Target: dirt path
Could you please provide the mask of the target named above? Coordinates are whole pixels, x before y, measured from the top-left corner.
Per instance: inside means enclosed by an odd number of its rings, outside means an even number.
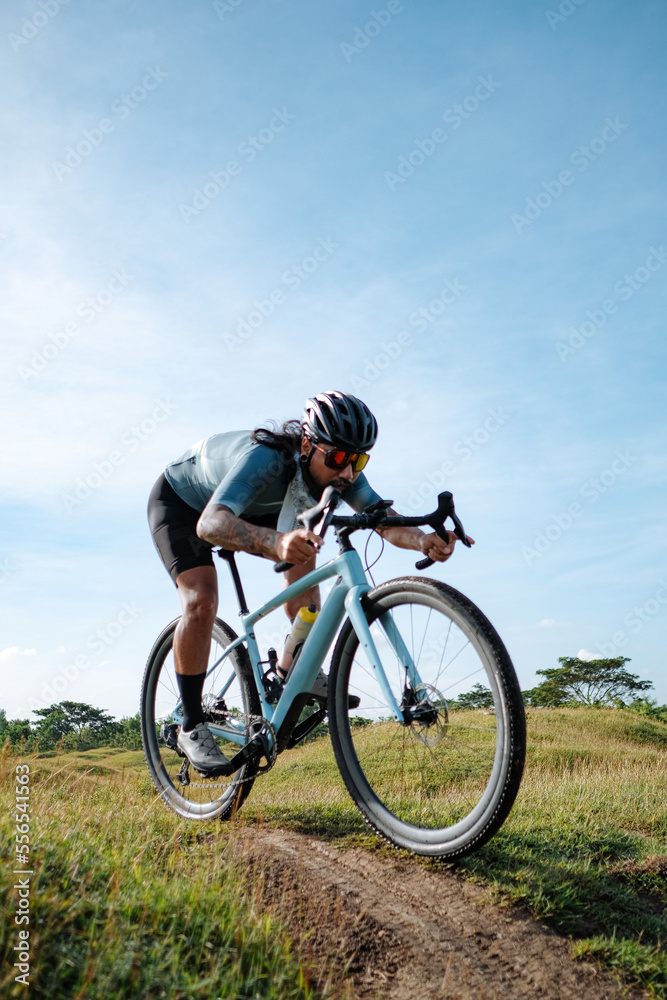
[[[318,970],[335,969],[337,984],[347,980],[347,995],[364,998],[381,997],[385,1000],[537,1000],[616,1000],[646,997],[642,991],[622,991],[615,981],[589,963],[572,961],[570,943],[537,923],[524,909],[494,904],[490,891],[467,882],[448,869],[434,871],[402,857],[382,858],[361,849],[338,850],[317,839],[281,830],[246,828],[230,839],[227,849],[251,867],[258,880],[262,901],[282,915]],[[332,982],[322,970],[318,983],[325,993]]]

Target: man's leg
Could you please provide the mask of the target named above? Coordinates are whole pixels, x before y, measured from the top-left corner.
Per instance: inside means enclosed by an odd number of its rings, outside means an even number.
[[[217,575],[214,566],[200,566],[180,572],[175,579],[183,610],[183,614],[174,635],[174,653],[177,680],[183,707],[183,722],[177,741],[178,747],[201,773],[212,777],[223,772],[228,760],[220,750],[205,720],[202,705],[202,695],[210,649],[212,630],[218,605]]]
[[[285,610],[289,619],[293,622],[299,610],[303,606],[315,605],[318,611],[321,607],[319,586],[310,589],[285,604]],[[284,573],[285,587],[295,582],[316,568],[316,556],[315,555],[305,564],[294,566]],[[325,705],[328,698],[328,676],[320,669],[311,692],[321,705]],[[358,696],[348,695],[348,705],[350,709],[357,708],[361,702]],[[284,680],[286,673],[279,667],[276,672],[280,678]]]
[[[184,571],[177,576],[176,583],[183,613],[174,635],[174,654],[177,676],[184,709],[183,730],[188,732],[204,720],[201,703],[201,699],[210,649],[212,629],[217,611],[218,601],[217,572],[213,566],[201,566]]]
[[[284,605],[287,616],[293,622],[299,610],[303,606],[315,605],[319,611],[321,605],[319,587],[314,587],[288,602]],[[284,573],[284,589],[316,568],[316,556],[314,555],[307,563],[293,566]]]
[[[199,772],[211,777],[224,772],[227,762],[205,720],[202,705],[202,694],[209,657],[212,629],[216,615],[218,598],[216,573],[213,563],[211,546],[198,538],[196,529],[200,513],[182,500],[175,492],[163,474],[158,479],[150,495],[148,506],[148,518],[155,545],[162,561],[177,586],[183,613],[175,632],[173,647],[177,680],[183,711],[182,725],[177,738],[177,746]]]

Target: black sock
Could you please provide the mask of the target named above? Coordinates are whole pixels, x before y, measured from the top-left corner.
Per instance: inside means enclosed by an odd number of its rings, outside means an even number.
[[[175,673],[183,706],[183,720],[182,729],[189,732],[198,724],[205,721],[201,704],[203,688],[206,672],[194,675]]]

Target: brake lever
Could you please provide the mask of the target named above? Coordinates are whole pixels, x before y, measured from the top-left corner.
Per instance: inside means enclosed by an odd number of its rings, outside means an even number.
[[[447,530],[444,526],[445,518],[450,517],[454,525],[454,535],[467,547],[471,547],[462,524],[455,510],[453,495],[449,490],[438,495],[438,506],[435,512],[430,516],[426,522],[442,540],[448,542],[449,538]],[[415,568],[421,570],[433,565],[435,561],[429,557],[415,562]]]
[[[328,508],[329,512],[322,521],[328,522],[333,513],[340,501],[342,496],[341,492],[331,485],[323,491],[322,496],[318,504],[298,515],[297,520],[308,530],[314,530],[314,526],[321,520],[321,516]],[[327,523],[323,523],[320,534],[325,530],[328,525]]]
[[[316,525],[320,528],[318,535],[323,538],[334,512],[340,501],[342,496],[341,492],[332,486],[328,486],[324,491],[318,504],[298,515],[297,520],[308,530],[314,530]],[[274,564],[274,572],[280,573],[292,568],[293,564],[283,561]],[[312,542],[308,540],[308,544],[314,547]]]

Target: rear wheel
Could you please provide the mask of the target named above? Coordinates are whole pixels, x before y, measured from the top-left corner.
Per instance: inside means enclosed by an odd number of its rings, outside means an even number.
[[[525,754],[525,721],[522,699],[512,663],[495,629],[474,604],[453,588],[434,580],[403,578],[377,587],[364,598],[366,617],[393,696],[406,717],[406,725],[394,721],[390,707],[349,620],[343,626],[332,658],[329,707],[332,741],[338,765],[350,795],[371,827],[396,846],[431,857],[456,857],[477,848],[498,830],[512,807],[521,779]],[[393,629],[397,629],[419,676],[410,676],[399,642],[388,639]],[[362,703],[352,719],[347,708],[349,695],[357,695]],[[489,704],[484,708],[467,708],[470,701]],[[473,688],[476,695],[461,700]]]
[[[173,638],[178,619],[162,631],[153,647],[144,673],[141,701],[141,719],[142,739],[148,768],[156,788],[168,806],[179,815],[188,819],[228,819],[250,793],[256,772],[247,764],[230,777],[204,778],[176,751],[176,739],[179,729],[173,715],[180,699],[174,664]],[[261,707],[251,667],[244,649],[238,648],[207,675],[202,699],[205,716],[215,726],[218,746],[229,759],[241,748],[240,744],[225,738],[225,731],[243,736],[246,742],[250,739],[251,716],[261,717]],[[236,635],[223,621],[217,618],[213,627],[209,668],[216,662]],[[218,697],[228,681],[232,681],[223,694]]]

